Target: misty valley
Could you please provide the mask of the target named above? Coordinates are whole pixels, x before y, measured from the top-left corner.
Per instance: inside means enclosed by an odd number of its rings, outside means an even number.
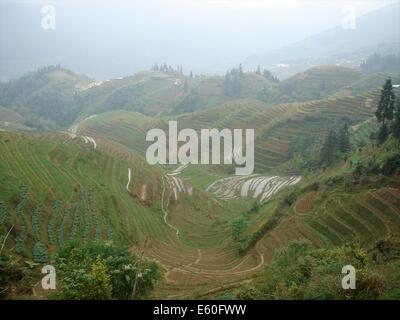
[[[51,28],[44,27],[40,20],[42,2],[0,2],[0,76],[0,300],[135,300],[142,304],[154,316],[186,318],[205,315],[221,316],[245,315],[253,309],[248,300],[333,300],[400,300],[400,91],[400,3],[396,1],[349,1],[345,11],[339,2],[301,1],[297,4],[266,1],[168,1],[124,3],[57,2],[47,5],[43,12]],[[226,300],[218,303],[183,304],[190,300]]]

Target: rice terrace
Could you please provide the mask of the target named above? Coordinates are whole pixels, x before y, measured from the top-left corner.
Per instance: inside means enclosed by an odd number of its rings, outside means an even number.
[[[24,62],[6,50],[0,57],[0,203],[0,298],[15,300],[263,300],[400,299],[400,53],[399,40],[400,6],[396,0],[381,6],[361,4],[356,27],[350,31],[339,24],[324,6],[317,8],[329,19],[313,31],[301,26],[293,36],[282,31],[282,39],[268,49],[247,39],[260,34],[249,25],[236,35],[247,49],[239,48],[226,35],[226,44],[233,50],[217,47],[218,35],[197,35],[197,31],[188,27],[187,32],[200,37],[198,46],[182,32],[185,42],[166,43],[158,29],[147,30],[133,40],[122,31],[116,36],[108,29],[100,62],[91,47],[103,48],[103,44],[89,41],[89,33],[82,43],[73,24],[59,31],[71,18],[55,1],[60,16],[53,34],[46,33],[46,39],[69,39],[74,47],[83,46],[92,60],[57,42],[48,55],[35,56],[37,44]],[[21,4],[15,12],[6,0],[1,5],[5,12],[31,15],[41,3]],[[191,313],[182,306],[173,309],[158,304],[157,315]],[[343,286],[344,267],[350,265],[355,271],[354,285]],[[279,7],[267,1],[260,1],[261,10]],[[12,47],[13,41],[0,32],[0,40]],[[196,19],[178,18],[177,23],[199,23]],[[114,46],[116,59],[108,60],[108,48]],[[212,9],[197,3],[200,16]],[[225,34],[225,27],[211,28],[216,22],[210,18],[210,28]],[[306,20],[312,10],[304,7],[300,12]],[[201,37],[210,37],[210,53],[202,52],[209,44]],[[157,15],[164,6],[149,5]],[[19,42],[24,43],[17,31],[11,31]],[[96,26],[100,17],[92,17],[89,21]],[[294,9],[288,6],[288,16],[294,17]],[[114,4],[129,11],[131,5]],[[134,41],[143,51],[129,47]],[[241,13],[256,9],[243,6]],[[172,27],[167,23],[165,38]],[[136,54],[124,56],[127,49]],[[158,41],[140,42],[153,37]],[[148,14],[140,0],[142,12]]]

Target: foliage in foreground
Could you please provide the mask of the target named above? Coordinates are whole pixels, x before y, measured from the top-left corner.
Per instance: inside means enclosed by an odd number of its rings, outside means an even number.
[[[149,295],[155,284],[161,277],[160,269],[156,263],[146,260],[141,261],[133,254],[128,249],[115,246],[109,243],[92,242],[83,244],[77,241],[74,241],[69,243],[58,252],[55,259],[55,264],[57,272],[57,278],[61,283],[61,292],[58,297],[62,299],[131,299],[135,280],[137,278],[137,286],[135,294],[135,298],[143,298]]]
[[[400,293],[398,289],[400,285],[400,239],[388,238],[377,242],[373,249],[367,250],[356,244],[327,249],[312,249],[309,243],[304,240],[295,241],[287,247],[278,252],[276,260],[266,269],[263,280],[255,285],[246,287],[238,292],[237,298],[245,300],[254,299],[384,299],[400,299]],[[344,265],[353,265],[356,270],[356,289],[344,290],[340,284],[344,276],[341,272]]]
[[[0,299],[7,299],[12,293],[12,289],[16,284],[20,283],[23,279],[27,277],[25,270],[18,265],[18,260],[15,256],[11,255],[0,255]]]

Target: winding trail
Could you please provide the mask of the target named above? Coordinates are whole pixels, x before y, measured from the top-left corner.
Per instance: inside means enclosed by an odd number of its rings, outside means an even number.
[[[263,253],[258,252],[258,254],[260,261],[257,265],[243,270],[235,271],[252,256],[249,254],[241,261],[236,265],[231,268],[223,270],[204,270],[192,267],[193,263],[176,267],[172,267],[169,271],[177,271],[182,273],[191,274],[205,275],[210,276],[229,276],[240,275],[248,273],[253,272],[259,269],[264,265],[265,261]],[[185,267],[189,269],[183,269],[182,267]]]
[[[97,147],[97,144],[94,138],[93,137],[85,136],[80,136],[83,140],[85,144],[89,143],[93,144],[94,149],[98,148]],[[72,129],[69,131],[60,131],[63,133],[69,136],[70,139],[74,139],[79,136],[78,135],[76,132],[76,129]]]
[[[198,258],[196,259],[195,264],[199,264],[202,257],[202,254],[201,249],[197,249],[198,254]]]
[[[175,176],[180,174],[183,170],[189,166],[189,164],[182,164],[173,171],[169,173],[162,177],[163,186],[161,200],[161,207],[162,211],[164,214],[164,222],[171,228],[175,231],[178,238],[179,238],[179,233],[180,233],[179,229],[167,222],[168,212],[167,210],[164,206],[165,190],[166,190],[165,180],[167,180],[167,182],[172,183],[172,190],[174,194],[174,199],[177,200],[178,198],[178,192],[186,192],[191,195],[192,193],[192,187],[190,190],[185,188],[185,186],[183,182],[180,178],[176,178]]]
[[[82,136],[83,139],[85,143],[92,143],[94,147],[95,150],[97,148],[97,144],[95,140],[94,139],[94,138],[87,136]]]
[[[166,190],[165,185],[165,180],[163,175],[162,177],[163,187],[162,191],[161,200],[161,209],[164,214],[164,216],[163,218],[166,225],[167,225],[175,231],[178,238],[179,238],[179,229],[178,229],[174,226],[167,222],[168,211],[167,211],[164,206],[165,190]]]
[[[128,168],[128,182],[126,186],[126,189],[129,193],[129,187],[131,180],[131,168]]]

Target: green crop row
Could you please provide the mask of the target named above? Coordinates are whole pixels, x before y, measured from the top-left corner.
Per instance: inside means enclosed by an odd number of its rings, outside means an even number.
[[[26,221],[24,215],[24,210],[28,201],[29,197],[28,188],[25,186],[21,186],[20,189],[20,196],[21,194],[20,201],[16,207],[16,215],[19,221],[20,226],[19,231],[16,238],[16,242],[15,249],[17,253],[22,253],[24,250],[24,243],[26,239],[27,233]]]
[[[78,235],[80,223],[80,207],[79,203],[76,203],[74,207],[73,218],[72,227],[70,236],[70,240],[76,240]]]
[[[95,229],[95,233],[94,238],[95,241],[99,241],[100,239],[100,228],[97,217],[97,213],[96,208],[94,203],[94,199],[93,192],[91,191],[89,192],[88,193],[88,201],[89,209],[91,213],[92,217],[92,223]]]
[[[50,244],[56,244],[55,233],[55,228],[57,220],[57,218],[59,214],[60,206],[60,202],[59,200],[55,200],[52,207],[50,219],[49,220],[47,229],[48,237]]]
[[[36,242],[32,249],[33,255],[33,259],[34,261],[39,263],[43,263],[48,261],[48,255],[47,250],[44,244],[39,241],[40,242]]]
[[[68,209],[66,208],[64,208],[62,221],[59,227],[58,232],[58,242],[59,246],[63,246],[64,242],[64,238],[65,228],[67,222],[68,216]]]
[[[83,234],[82,234],[84,242],[85,241],[87,241],[90,235],[90,219],[89,212],[88,208],[85,207],[83,210]]]
[[[40,242],[41,241],[40,226],[40,219],[42,212],[42,207],[40,204],[36,206],[32,215],[32,226],[34,234],[36,241]]]
[[[8,219],[8,214],[7,209],[4,203],[2,202],[0,202],[0,225],[6,224]]]

